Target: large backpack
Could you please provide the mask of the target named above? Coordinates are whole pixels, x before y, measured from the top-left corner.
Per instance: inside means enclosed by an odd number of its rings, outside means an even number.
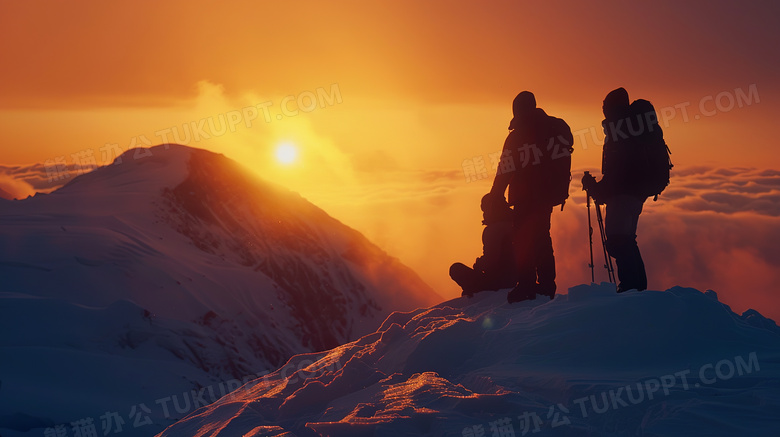
[[[653,196],[656,201],[658,197],[670,183],[670,171],[673,167],[670,156],[671,152],[663,138],[663,133],[658,121],[656,112],[650,101],[639,99],[633,102],[630,107],[631,116],[626,126],[631,139],[632,147],[635,148],[636,163],[635,176],[637,180],[637,187],[640,195]]]
[[[571,130],[566,122],[560,118],[548,117],[544,134],[539,142],[539,146],[542,150],[542,157],[540,166],[542,182],[540,186],[545,193],[546,200],[553,206],[561,205],[561,210],[569,195],[569,187],[571,179],[571,155],[573,151],[573,136]]]
[[[504,146],[504,151],[510,151],[513,159],[513,174],[509,187],[509,201],[513,206],[529,202],[533,205],[550,206],[563,205],[568,197],[569,186],[571,179],[571,154],[573,150],[573,136],[569,127],[562,119],[549,116],[542,110],[537,108],[533,116],[511,131]]]

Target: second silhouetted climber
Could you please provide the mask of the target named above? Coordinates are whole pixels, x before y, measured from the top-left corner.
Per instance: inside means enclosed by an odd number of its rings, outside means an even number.
[[[535,96],[530,91],[522,91],[513,101],[513,118],[510,123],[510,132],[504,144],[500,161],[491,192],[502,196],[509,187],[508,200],[514,211],[514,225],[513,244],[518,271],[517,284],[508,295],[509,303],[532,299],[539,295],[554,297],[556,289],[556,276],[555,261],[550,233],[551,215],[554,207],[563,204],[568,196],[573,140],[571,130],[564,120],[548,115],[541,108],[537,108]]]

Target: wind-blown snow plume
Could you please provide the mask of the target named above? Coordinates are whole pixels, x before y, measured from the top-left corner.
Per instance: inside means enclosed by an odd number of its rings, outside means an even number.
[[[18,199],[23,199],[29,196],[35,195],[35,191],[32,186],[23,181],[14,178],[6,174],[0,174],[0,198],[9,200]]]

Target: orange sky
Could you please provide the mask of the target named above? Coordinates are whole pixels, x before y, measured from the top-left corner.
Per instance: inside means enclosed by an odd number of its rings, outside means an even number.
[[[112,158],[108,144],[126,148],[163,142],[162,133],[178,133],[179,142],[220,152],[256,170],[260,176],[294,189],[410,265],[446,298],[458,294],[445,272],[452,261],[470,262],[481,251],[479,198],[489,189],[490,178],[467,182],[462,162],[481,158],[489,167],[491,154],[500,150],[507,131],[511,99],[522,89],[534,90],[540,107],[567,120],[577,136],[574,167],[598,167],[600,160],[599,131],[601,100],[609,90],[624,85],[633,98],[649,98],[666,118],[665,131],[678,169],[692,166],[778,168],[775,124],[778,117],[778,3],[757,1],[739,5],[725,1],[643,3],[558,1],[431,2],[401,1],[278,2],[232,1],[102,2],[4,2],[0,7],[0,127],[3,133],[1,164],[26,164],[64,158],[70,165],[78,154],[91,151],[98,165]],[[284,140],[300,147],[300,161],[285,167],[273,159],[273,149]],[[560,265],[574,265],[566,255],[568,227],[560,226],[556,243]],[[217,128],[234,116],[234,128],[215,136],[208,122]],[[564,273],[565,286],[587,281],[588,277]],[[556,220],[577,225],[571,206]],[[667,277],[656,288],[686,282],[688,278]],[[208,139],[184,135],[200,124]],[[763,275],[778,280],[770,262]],[[777,220],[777,216],[761,213],[756,220]]]

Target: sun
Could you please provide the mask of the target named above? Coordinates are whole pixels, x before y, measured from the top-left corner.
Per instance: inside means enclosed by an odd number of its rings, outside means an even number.
[[[282,164],[289,165],[297,161],[298,157],[298,147],[292,143],[286,142],[278,145],[275,150],[275,156],[278,162]]]

